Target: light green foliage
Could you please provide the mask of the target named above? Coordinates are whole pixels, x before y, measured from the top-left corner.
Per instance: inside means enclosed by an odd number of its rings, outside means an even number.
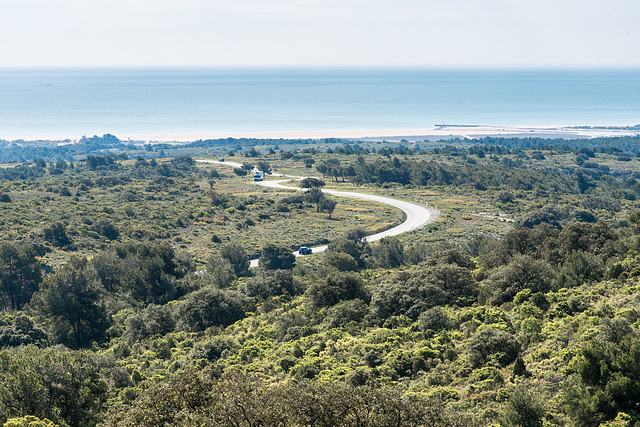
[[[47,419],[41,419],[34,416],[29,415],[24,417],[16,418],[12,418],[3,424],[3,427],[58,427],[58,425]]]

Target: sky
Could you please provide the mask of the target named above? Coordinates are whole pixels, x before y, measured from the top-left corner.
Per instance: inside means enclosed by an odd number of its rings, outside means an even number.
[[[152,0],[0,0],[0,68],[29,67],[403,67],[446,68],[595,68],[640,67],[640,0]]]

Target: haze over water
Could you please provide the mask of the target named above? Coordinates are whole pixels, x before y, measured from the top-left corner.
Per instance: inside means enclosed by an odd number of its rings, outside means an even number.
[[[507,126],[539,126],[640,124],[640,71],[466,71],[303,69],[117,69],[33,70],[0,70],[0,139],[77,138],[86,135],[110,133],[121,137],[138,135],[345,130],[432,128],[436,123]]]

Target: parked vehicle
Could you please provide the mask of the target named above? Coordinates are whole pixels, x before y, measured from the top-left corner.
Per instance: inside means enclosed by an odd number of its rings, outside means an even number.
[[[303,246],[301,247],[300,247],[298,252],[299,252],[300,255],[307,255],[312,254],[312,249],[309,247]]]
[[[219,159],[219,162],[224,162],[225,161],[223,157]]]
[[[263,171],[256,169],[254,169],[254,177],[253,175],[254,181],[263,181],[264,177],[264,175]]]

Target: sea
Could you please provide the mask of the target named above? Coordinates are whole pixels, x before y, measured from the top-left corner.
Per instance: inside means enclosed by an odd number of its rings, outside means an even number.
[[[458,125],[520,126],[636,125],[640,123],[640,69],[612,70],[444,70],[422,69],[120,69],[0,69],[0,139],[77,139],[83,136],[111,134],[121,137],[140,135],[208,134],[272,132],[433,128],[437,124]]]

